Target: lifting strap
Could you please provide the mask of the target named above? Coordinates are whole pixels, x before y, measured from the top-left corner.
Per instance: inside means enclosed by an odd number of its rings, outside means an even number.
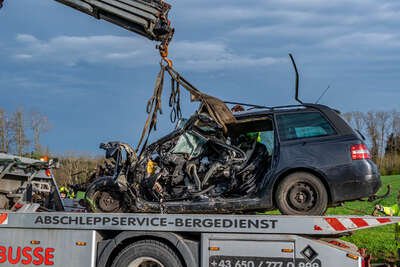
[[[146,110],[148,116],[145,123],[143,130],[136,149],[137,154],[142,146],[141,151],[139,155],[139,158],[143,150],[147,145],[150,134],[152,131],[157,129],[158,114],[162,114],[162,105],[161,100],[164,83],[165,70],[165,66],[161,64],[161,68],[157,76],[153,94],[147,103]]]
[[[169,66],[166,68],[172,79],[176,81],[186,89],[191,95],[191,100],[201,102],[200,112],[206,112],[223,128],[225,133],[227,132],[227,125],[236,123],[236,119],[231,111],[223,101],[215,97],[208,95],[204,93],[199,90],[184,78],[173,68]]]
[[[178,73],[167,60],[167,66],[160,63],[161,69],[157,76],[153,94],[147,104],[146,110],[148,116],[141,134],[136,150],[140,157],[144,149],[147,145],[151,132],[157,129],[158,114],[162,114],[162,93],[164,84],[165,72],[167,72],[171,78],[171,92],[169,100],[169,105],[171,109],[170,119],[173,124],[182,117],[182,114],[180,104],[181,86],[191,94],[191,100],[202,102],[199,111],[209,114],[221,127],[227,134],[227,125],[236,123],[236,119],[230,110],[223,101],[215,97],[207,95],[199,90]]]
[[[180,95],[181,95],[179,79],[175,80],[171,78],[171,92],[169,100],[169,107],[171,108],[170,119],[172,123],[176,123],[177,121],[178,120],[182,118],[182,114],[180,104]]]

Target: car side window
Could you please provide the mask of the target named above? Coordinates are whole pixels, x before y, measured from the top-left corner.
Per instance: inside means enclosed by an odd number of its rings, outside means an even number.
[[[277,118],[279,135],[282,141],[293,140],[297,139],[317,137],[328,136],[336,134],[336,132],[327,119],[324,118],[320,112],[302,112],[304,113],[299,113],[283,114],[277,115]]]

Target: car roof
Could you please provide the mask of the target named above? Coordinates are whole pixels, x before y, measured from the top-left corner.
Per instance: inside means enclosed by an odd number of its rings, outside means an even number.
[[[298,105],[279,106],[273,107],[260,107],[258,106],[252,109],[242,112],[234,113],[234,115],[238,121],[247,120],[251,120],[254,118],[266,118],[270,117],[275,114],[294,113],[298,112],[317,111],[322,112],[325,116],[332,124],[340,135],[354,135],[354,131],[350,125],[340,116],[340,111],[336,110],[324,105],[309,103],[304,103],[306,104]]]
[[[234,113],[235,117],[238,119],[256,116],[254,117],[273,115],[271,114],[280,113],[290,113],[298,111],[316,110],[325,111],[333,111],[337,113],[341,113],[340,112],[329,107],[324,105],[308,103],[306,103],[302,105],[289,105],[285,106],[265,107],[261,107],[252,108],[246,111]]]

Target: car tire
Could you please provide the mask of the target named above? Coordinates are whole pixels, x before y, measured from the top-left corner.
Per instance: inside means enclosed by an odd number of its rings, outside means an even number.
[[[327,209],[328,203],[328,194],[326,188],[320,179],[311,173],[303,172],[296,172],[285,177],[279,184],[277,188],[275,197],[277,206],[281,213],[285,215],[323,215]]]
[[[124,267],[128,266],[133,267],[140,267],[144,266],[155,267],[183,267],[182,263],[179,257],[170,247],[163,243],[155,240],[143,240],[134,243],[128,246],[121,251],[116,257],[113,261],[111,267]]]
[[[108,190],[105,188],[101,189],[94,191],[90,191],[86,193],[85,200],[88,204],[90,211],[96,213],[118,213],[123,212],[123,203],[122,196],[116,192]]]

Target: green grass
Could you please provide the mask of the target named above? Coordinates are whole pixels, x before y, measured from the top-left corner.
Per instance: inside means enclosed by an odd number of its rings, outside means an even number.
[[[379,227],[370,229],[362,230],[354,232],[351,236],[342,238],[345,240],[355,244],[360,248],[368,248],[368,253],[373,256],[374,261],[391,261],[395,259],[397,254],[397,248],[394,236],[394,225]],[[346,203],[343,207],[330,208],[327,212],[328,215],[370,215],[372,212],[376,203],[373,203],[358,201]],[[386,191],[386,185],[390,184],[392,187],[391,195],[379,203],[383,205],[391,206],[397,202],[397,193],[400,189],[400,176],[387,176],[382,177],[383,185],[379,193],[380,195]]]
[[[356,245],[360,248],[366,248],[368,254],[371,254],[374,262],[394,262],[397,256],[397,248],[394,235],[395,225],[391,225],[387,226],[379,227],[364,230],[356,231],[350,236],[341,238]],[[373,202],[372,203],[365,201],[357,201],[345,203],[343,206],[328,209],[327,215],[361,215],[359,216],[371,215],[376,204],[391,206],[397,202],[397,193],[400,189],[400,175],[396,176],[386,176],[382,177],[383,184],[378,194],[382,194],[386,193],[387,185],[392,185],[392,190],[390,196],[381,201]],[[267,214],[281,214],[276,210],[264,213]]]

